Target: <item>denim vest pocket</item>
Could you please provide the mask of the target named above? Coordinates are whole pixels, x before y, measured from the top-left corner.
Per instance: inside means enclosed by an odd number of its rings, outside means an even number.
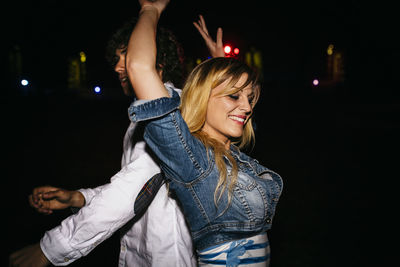
[[[277,202],[281,194],[282,190],[282,179],[279,175],[274,172],[270,170],[267,169],[262,172],[257,174],[257,175],[260,179],[267,180],[268,185],[269,183],[270,196],[271,197],[273,201]]]
[[[259,182],[265,184],[267,203],[268,201],[268,207],[267,214],[265,219],[267,223],[267,224],[271,224],[275,213],[276,207],[277,204],[281,194],[282,188],[282,182],[281,177],[277,174],[267,169],[263,172],[259,173],[257,178]]]
[[[262,187],[258,184],[256,180],[246,173],[242,172],[238,172],[238,180],[235,186],[234,191],[234,202],[236,202],[244,212],[246,215],[248,220],[252,222],[256,222],[263,221],[267,213],[267,200],[266,195]]]

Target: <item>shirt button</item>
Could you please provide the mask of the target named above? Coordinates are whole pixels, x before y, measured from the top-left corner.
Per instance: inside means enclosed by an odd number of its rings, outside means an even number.
[[[126,248],[123,244],[121,247],[121,251],[124,252],[125,252]]]
[[[269,218],[268,218],[266,219],[266,223],[269,223],[267,224],[271,223],[271,219]]]
[[[70,259],[67,257],[65,257],[64,260],[64,262],[69,262]]]

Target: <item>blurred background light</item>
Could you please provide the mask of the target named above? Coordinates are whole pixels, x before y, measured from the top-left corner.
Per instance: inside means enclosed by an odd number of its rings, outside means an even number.
[[[229,54],[231,51],[231,47],[228,45],[227,44],[224,48],[224,52],[227,54]]]
[[[84,52],[80,52],[80,60],[82,63],[86,62],[86,54]]]
[[[20,83],[21,83],[22,86],[27,86],[29,83],[29,81],[25,79],[22,79]]]
[[[334,45],[332,44],[330,44],[327,49],[327,53],[328,55],[332,55],[333,53]]]

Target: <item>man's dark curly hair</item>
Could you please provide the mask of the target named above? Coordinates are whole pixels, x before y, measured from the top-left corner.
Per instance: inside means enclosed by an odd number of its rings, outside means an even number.
[[[157,48],[156,67],[163,70],[163,82],[169,81],[174,83],[174,86],[181,87],[184,79],[184,56],[182,47],[173,33],[169,30],[158,26],[156,40]],[[106,58],[113,68],[117,63],[118,59],[115,54],[115,50],[126,48],[128,44],[131,33],[138,19],[134,18],[127,22],[113,34],[108,42],[106,49]]]

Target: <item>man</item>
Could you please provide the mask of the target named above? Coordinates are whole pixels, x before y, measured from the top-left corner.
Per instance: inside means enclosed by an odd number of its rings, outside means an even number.
[[[148,180],[161,171],[156,162],[149,152],[142,138],[142,126],[131,123],[124,137],[124,152],[122,158],[122,170],[112,177],[110,183],[93,189],[82,189],[78,191],[70,191],[49,186],[35,188],[30,198],[30,204],[40,212],[50,214],[53,210],[71,207],[81,208],[77,213],[67,218],[58,226],[46,232],[39,243],[24,248],[10,255],[10,264],[16,266],[48,266],[50,262],[54,265],[67,265],[92,251],[96,246],[109,237],[122,226],[124,233],[121,239],[119,266],[196,266],[196,258],[193,251],[191,238],[183,216],[175,200],[169,196],[165,183],[161,187],[151,203],[145,211],[136,210],[138,196],[143,194],[142,188],[149,185]],[[182,52],[172,33],[161,28],[157,36],[158,47],[157,56],[157,67],[164,82],[176,82],[180,80],[182,71]],[[131,21],[126,24],[113,35],[108,45],[108,59],[118,74],[122,89],[126,95],[131,95],[133,91],[130,85],[125,66],[125,54],[130,35],[135,22]],[[212,56],[224,56],[222,45],[222,30],[218,29],[216,43],[209,36],[203,17],[200,15],[200,20],[194,24],[201,34]]]

